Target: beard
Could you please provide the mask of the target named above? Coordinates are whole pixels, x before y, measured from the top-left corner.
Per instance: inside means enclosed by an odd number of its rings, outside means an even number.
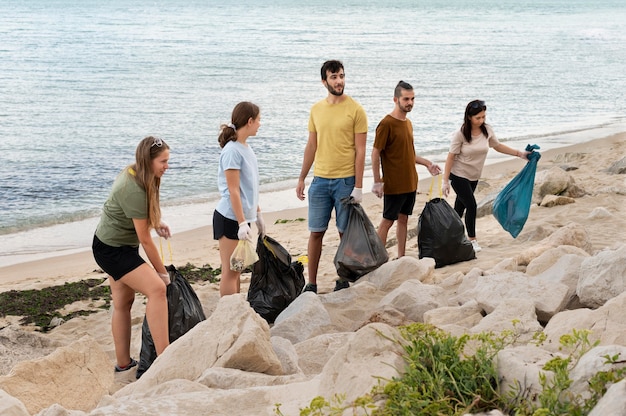
[[[329,92],[331,94],[335,96],[339,96],[343,95],[344,89],[343,85],[342,87],[341,85],[340,89],[336,89],[331,86],[327,84],[327,89]]]

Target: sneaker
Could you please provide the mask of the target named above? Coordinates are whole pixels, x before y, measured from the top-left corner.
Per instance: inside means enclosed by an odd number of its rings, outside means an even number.
[[[126,366],[125,367],[121,367],[117,365],[115,365],[115,372],[122,372],[127,371],[134,367],[138,365],[138,362],[134,359],[132,357],[130,363]]]
[[[478,243],[477,240],[471,240],[472,245],[475,252],[480,252],[482,249]]]
[[[303,289],[302,292],[312,292],[316,294],[317,294],[317,285],[312,283],[307,283]]]
[[[335,286],[334,291],[337,291],[351,287],[349,281],[341,279],[338,279]]]

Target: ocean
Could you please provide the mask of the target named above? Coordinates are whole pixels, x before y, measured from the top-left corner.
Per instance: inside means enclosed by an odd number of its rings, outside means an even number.
[[[417,100],[412,112],[417,152],[443,165],[451,133],[461,125],[465,103],[476,98],[486,100],[488,119],[500,139],[519,148],[534,142],[546,149],[626,131],[626,4],[621,0],[557,0],[520,2],[512,0],[473,2],[464,0],[332,1],[266,0],[229,3],[213,1],[110,1],[30,0],[26,2],[0,2],[0,266],[89,248],[101,207],[118,172],[133,160],[136,144],[147,135],[161,136],[171,147],[171,163],[161,188],[164,217],[176,232],[209,224],[217,193],[218,130],[221,123],[228,123],[233,105],[245,99],[261,106],[262,124],[258,135],[248,141],[258,155],[263,192],[261,207],[267,211],[304,206],[294,191],[307,138],[308,113],[312,104],[326,96],[318,70],[327,58],[344,61],[347,92],[364,106],[369,118],[368,156],[377,123],[393,108],[393,89],[400,79],[413,84]]]

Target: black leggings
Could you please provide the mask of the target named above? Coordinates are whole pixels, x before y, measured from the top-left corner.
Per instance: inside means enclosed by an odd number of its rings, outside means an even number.
[[[468,238],[475,238],[476,234],[475,225],[476,225],[477,205],[474,193],[478,183],[478,181],[471,181],[465,178],[459,177],[451,173],[450,174],[450,183],[457,195],[454,206],[454,209],[461,218],[465,211],[465,223],[467,230]]]

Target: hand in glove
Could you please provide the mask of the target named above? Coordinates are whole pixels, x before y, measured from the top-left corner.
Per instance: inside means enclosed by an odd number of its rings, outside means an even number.
[[[247,222],[243,222],[239,224],[238,235],[238,239],[241,240],[247,239],[251,241],[253,240],[253,236],[249,225]]]
[[[361,203],[363,198],[362,197],[362,190],[361,188],[357,188],[355,187],[352,192],[350,196],[353,198],[355,203]]]
[[[169,273],[158,273],[159,277],[163,280],[167,287],[171,282],[170,278]]]
[[[372,192],[379,198],[381,198],[384,194],[383,190],[384,188],[384,183],[382,182],[375,182],[372,187]]]
[[[265,234],[265,225],[261,212],[257,212],[256,227],[257,225],[258,233],[262,236],[266,235]]]
[[[162,221],[159,226],[159,227],[155,229],[156,233],[161,237],[167,239],[171,237],[171,232],[170,228],[166,223]]]
[[[445,181],[447,182],[443,182],[442,188],[443,194],[447,198],[450,192],[450,187],[449,182]]]

